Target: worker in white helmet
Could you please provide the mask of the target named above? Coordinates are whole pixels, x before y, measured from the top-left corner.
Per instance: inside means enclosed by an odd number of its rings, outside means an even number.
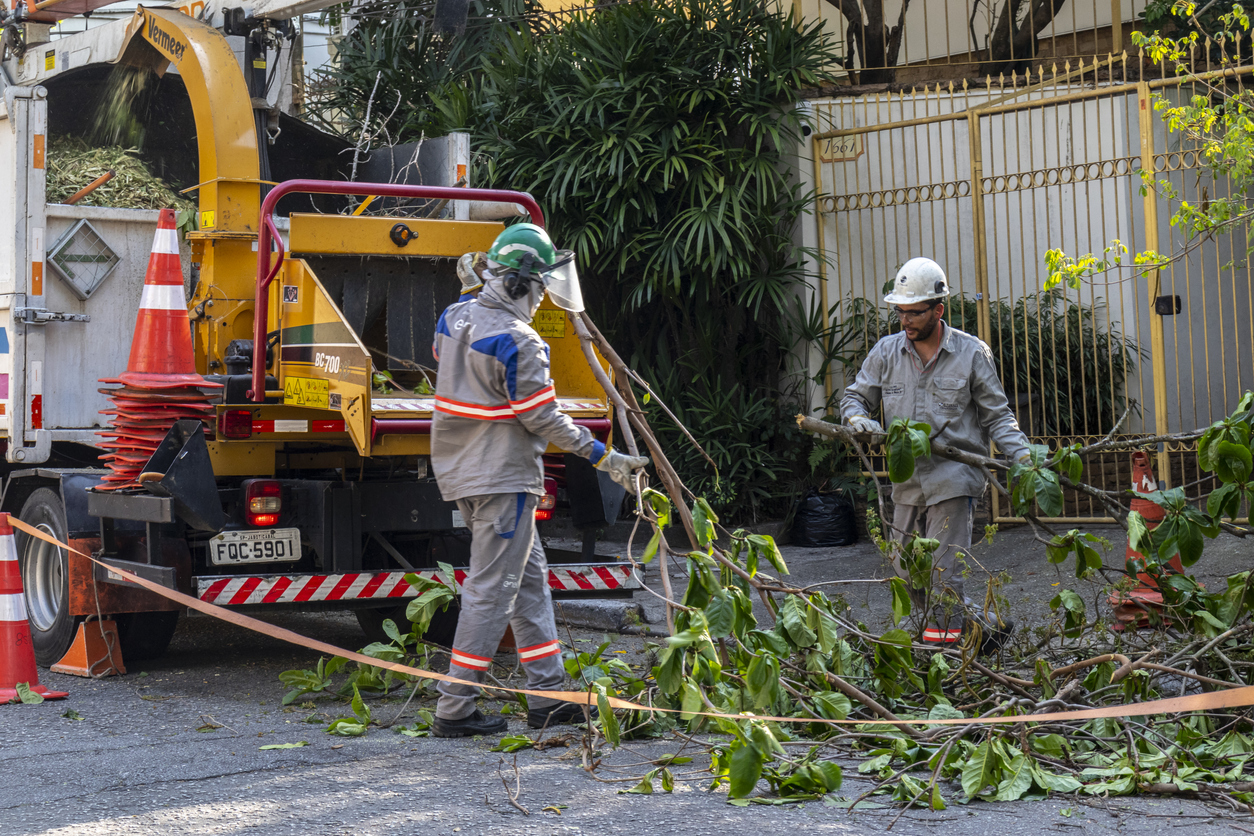
[[[901,323],[901,330],[879,340],[867,356],[853,384],[847,388],[840,405],[843,419],[853,430],[871,434],[884,433],[875,417],[882,411],[886,423],[902,417],[931,425],[935,442],[986,455],[990,440],[1014,460],[1027,456],[1028,441],[1010,409],[987,343],[948,324],[943,320],[949,289],[944,270],[930,258],[913,258],[901,267],[885,300]],[[893,486],[892,537],[904,544],[915,535],[940,541],[933,558],[931,591],[910,586],[913,606],[930,610],[923,641],[941,646],[958,644],[965,627],[980,626],[984,651],[1001,645],[1013,626],[964,597],[960,555],[971,547],[973,507],[987,485],[979,468],[937,457],[919,458],[912,478]],[[896,574],[910,584],[910,576],[898,553],[892,558]]]

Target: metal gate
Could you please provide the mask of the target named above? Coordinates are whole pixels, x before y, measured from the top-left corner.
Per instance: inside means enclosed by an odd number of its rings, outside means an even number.
[[[1095,442],[1109,434],[1151,437],[1205,426],[1233,411],[1241,393],[1254,385],[1254,300],[1242,236],[1227,236],[1204,242],[1164,269],[1142,274],[1126,267],[1136,251],[1178,252],[1184,243],[1162,191],[1143,187],[1143,170],[1171,183],[1179,198],[1200,203],[1225,186],[1197,177],[1198,152],[1167,128],[1154,106],[1155,95],[1176,99],[1215,79],[1208,75],[1127,82],[1096,81],[1096,76],[1126,78],[1131,61],[1126,57],[1015,78],[976,89],[965,84],[817,103],[814,145],[821,303],[837,330],[826,394],[834,399],[870,344],[895,327],[879,299],[901,263],[917,255],[931,256],[947,270],[953,294],[945,315],[950,324],[978,335],[991,345],[1012,408],[1032,440],[1052,445]],[[1096,277],[1078,289],[1045,291],[1047,249],[1119,257],[1125,266]],[[1186,445],[1158,444],[1157,476],[1168,484],[1207,488]],[[1104,488],[1128,487],[1131,481],[1127,455],[1090,456],[1085,479]],[[1105,520],[1102,509],[1089,497],[1068,495],[1065,519]],[[1241,83],[1242,69],[1223,83]],[[994,497],[995,519],[1006,510]]]

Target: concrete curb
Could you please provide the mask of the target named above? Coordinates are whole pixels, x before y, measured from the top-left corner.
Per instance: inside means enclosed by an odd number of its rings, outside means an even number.
[[[587,599],[583,600],[554,600],[554,609],[557,620],[563,622],[568,626],[612,632],[623,632],[639,630],[645,623],[644,611],[637,602],[627,599]]]

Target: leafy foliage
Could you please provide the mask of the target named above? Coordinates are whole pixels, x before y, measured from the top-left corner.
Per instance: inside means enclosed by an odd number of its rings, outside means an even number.
[[[695,451],[677,456],[676,468],[722,510],[738,518],[754,516],[768,503],[778,512],[808,476],[811,443],[787,426],[808,382],[788,368],[787,353],[794,347],[793,301],[803,279],[802,252],[794,243],[794,227],[812,200],[792,179],[788,159],[800,138],[802,116],[794,106],[801,89],[823,84],[836,56],[818,24],[801,25],[755,0],[649,0],[568,13],[553,32],[540,22],[528,0],[475,0],[471,20],[487,16],[493,25],[474,28],[466,45],[441,41],[407,5],[379,2],[399,14],[368,15],[340,48],[344,58],[326,77],[327,92],[319,105],[324,121],[359,125],[377,82],[370,136],[399,140],[460,130],[471,132],[476,185],[527,190],[543,205],[554,240],[576,251],[586,298],[611,339],[708,448],[718,473]]]
[[[829,53],[817,28],[801,27],[749,0],[656,0],[572,17],[558,34],[543,38],[514,37],[486,72],[469,119],[491,183],[529,189],[546,206],[555,236],[577,252],[586,291],[617,344],[630,346],[631,366],[641,370],[712,454],[720,472],[715,476],[695,451],[680,453],[675,466],[720,508],[741,517],[791,489],[785,478],[804,461],[781,417],[792,409],[779,398],[786,345],[777,334],[802,273],[791,231],[809,201],[785,172],[783,151],[799,139],[800,118],[791,105],[801,87],[817,84]]]
[[[1159,178],[1154,171],[1140,171],[1142,195],[1152,192],[1175,206],[1170,222],[1189,242],[1174,253],[1140,252],[1125,263],[1126,247],[1116,240],[1110,243],[1101,257],[1090,253],[1074,257],[1056,248],[1045,254],[1050,285],[1064,283],[1073,288],[1102,274],[1130,269],[1133,275],[1147,277],[1156,269],[1187,256],[1197,241],[1231,233],[1233,250],[1245,245],[1243,264],[1247,266],[1254,251],[1254,237],[1247,234],[1254,217],[1254,136],[1249,127],[1254,113],[1254,91],[1240,83],[1192,77],[1197,70],[1226,70],[1249,64],[1251,57],[1250,17],[1242,4],[1205,3],[1200,9],[1192,0],[1154,0],[1144,11],[1152,32],[1133,32],[1133,42],[1143,51],[1143,62],[1164,65],[1182,80],[1181,87],[1154,93],[1154,107],[1172,134],[1173,145],[1196,155],[1199,200],[1187,200],[1167,177]]]
[[[462,85],[476,72],[484,55],[513,31],[540,31],[546,19],[535,0],[470,0],[466,33],[454,38],[435,33],[428,0],[367,0],[348,13],[355,24],[347,36],[337,42],[337,60],[316,71],[311,85],[308,118],[325,129],[354,138],[364,134],[372,146],[420,140],[424,136],[441,136],[449,130],[443,115],[432,101],[432,93],[450,85]]]

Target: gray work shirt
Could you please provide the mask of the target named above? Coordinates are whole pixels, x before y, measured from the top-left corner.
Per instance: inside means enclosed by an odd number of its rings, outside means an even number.
[[[994,366],[990,347],[979,338],[945,325],[939,350],[926,367],[903,331],[878,340],[842,398],[839,409],[845,419],[858,415],[876,417],[882,403],[885,426],[899,416],[931,425],[934,441],[987,456],[989,440],[1014,460],[1027,450],[1028,441],[1011,410]],[[980,469],[938,457],[917,459],[913,477],[892,487],[892,500],[899,505],[927,506],[960,496],[980,496],[986,488]]]

